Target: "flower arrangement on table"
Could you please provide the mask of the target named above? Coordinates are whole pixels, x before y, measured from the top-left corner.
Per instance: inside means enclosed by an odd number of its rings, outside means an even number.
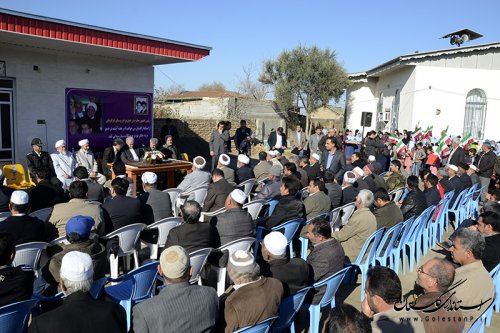
[[[153,164],[160,163],[161,163],[164,157],[164,154],[159,151],[155,150],[153,151],[149,151],[145,152],[143,159],[144,162]]]

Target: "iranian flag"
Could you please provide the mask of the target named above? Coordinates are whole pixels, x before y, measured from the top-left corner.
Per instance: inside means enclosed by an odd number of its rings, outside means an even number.
[[[394,143],[396,144],[401,140],[398,137],[392,134],[390,134],[387,139],[390,143]]]
[[[421,139],[423,135],[422,128],[417,124],[416,128],[413,134],[414,141],[419,141]]]
[[[432,138],[432,134],[433,126],[431,125],[432,126],[428,126],[424,133],[424,138],[428,139]]]
[[[471,133],[468,133],[462,138],[461,143],[461,147],[462,145],[464,149],[467,149],[468,147],[468,145],[472,144],[474,142],[474,138],[472,137]]]
[[[398,155],[403,153],[406,149],[406,145],[404,144],[402,140],[399,140],[396,145],[395,148],[396,148],[396,152]]]
[[[448,126],[445,130],[441,131],[441,136],[438,142],[438,144],[442,142],[443,142],[447,145],[451,144],[451,137],[447,134]]]
[[[448,145],[444,142],[446,141],[441,141],[438,146],[436,150],[436,153],[440,155],[442,159],[449,157],[450,153],[450,151]]]

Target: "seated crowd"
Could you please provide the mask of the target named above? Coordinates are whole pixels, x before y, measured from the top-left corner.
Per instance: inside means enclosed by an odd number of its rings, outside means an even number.
[[[170,230],[159,257],[158,271],[166,286],[153,297],[133,306],[130,328],[135,332],[231,332],[277,315],[283,299],[336,273],[357,259],[367,239],[379,228],[387,230],[399,223],[420,215],[429,207],[438,205],[448,192],[454,191],[450,206],[454,204],[460,192],[480,182],[474,179],[473,167],[461,160],[458,166],[450,164],[434,173],[428,168],[417,175],[408,172],[397,158],[390,162],[390,171],[381,176],[386,164],[371,154],[364,157],[355,151],[347,162],[338,133],[319,141],[308,159],[302,146],[297,146],[299,154],[285,158],[286,137],[280,138],[270,152],[260,152],[255,166],[246,154],[237,155],[235,170],[231,166],[231,155],[214,153],[211,173],[206,171],[207,161],[201,156],[194,157],[192,169],[177,186],[181,193],[176,202],[157,187],[161,176],[151,172],[142,173],[140,195],[134,196],[134,185],[125,172],[125,162],[138,160],[141,153],[133,148],[133,138],[127,138],[127,150],[122,140],[116,139],[105,152],[101,168],[97,165],[87,140],[79,141],[81,149],[75,157],[67,151],[63,139],[55,144],[57,152],[47,157],[40,139],[33,139],[33,152],[28,155],[30,174],[36,177],[36,186],[28,191],[9,191],[3,184],[0,193],[9,201],[0,203],[10,215],[0,222],[0,306],[31,298],[33,294],[53,295],[61,291],[65,294],[64,304],[35,318],[30,323],[29,332],[87,331],[106,332],[127,332],[127,317],[122,307],[102,299],[94,300],[88,293],[93,282],[109,273],[108,255],[119,251],[118,239],[103,239],[105,235],[134,223],[151,224],[174,215],[178,208],[182,223]],[[465,221],[442,246],[450,254],[445,258],[431,259],[418,268],[412,306],[405,306],[401,281],[392,269],[379,266],[369,268],[363,302],[359,311],[348,304],[338,304],[324,320],[323,332],[461,332],[480,316],[495,294],[493,283],[488,273],[500,263],[500,196],[497,189],[486,192],[482,211],[477,220]],[[32,242],[50,242],[60,238],[66,240],[48,247],[38,275],[27,266],[13,267],[16,245]],[[292,242],[301,237],[309,239],[308,257],[302,259],[299,252],[290,257],[288,243],[280,228],[286,222],[295,219],[310,222],[299,229]],[[203,248],[214,248],[202,273],[203,285],[190,285],[192,270],[189,254]],[[256,237],[258,227],[264,229],[258,252],[240,250],[230,253],[216,249],[243,237]],[[227,267],[229,288],[218,297],[210,268]],[[346,205],[354,206],[354,211],[344,224],[318,217]],[[276,202],[273,210],[266,206],[255,220],[244,207],[247,202],[260,199]],[[461,310],[448,312],[438,307],[429,314],[421,309],[435,306],[437,299],[444,300],[461,300]],[[327,289],[323,287],[312,290],[306,299],[306,304],[318,304]],[[140,241],[157,244],[159,232],[153,229],[141,231]],[[53,208],[46,222],[28,214],[43,208]],[[207,196],[199,203],[191,190],[207,185]],[[251,179],[257,179],[253,190],[247,194],[239,184]],[[396,202],[392,197],[396,191],[405,188],[404,193]],[[367,137],[367,150],[380,148]],[[151,149],[155,149],[157,142],[151,142]],[[208,219],[203,214],[216,213]],[[450,221],[459,218],[450,214]],[[427,315],[438,320],[426,320]],[[79,315],[85,308],[86,316]]]

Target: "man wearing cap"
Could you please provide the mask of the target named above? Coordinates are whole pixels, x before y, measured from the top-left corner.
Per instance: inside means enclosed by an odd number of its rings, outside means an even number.
[[[142,220],[144,224],[148,225],[168,217],[172,217],[172,211],[171,202],[169,194],[157,189],[157,182],[158,178],[156,174],[148,171],[142,174],[141,178],[144,192],[138,197],[143,207]]]
[[[66,150],[66,144],[64,140],[59,140],[55,143],[56,153],[51,154],[51,156],[54,167],[55,172],[57,177],[62,184],[64,189],[67,189],[71,183],[74,179],[73,172],[77,165],[77,163],[74,157],[71,153]]]
[[[266,180],[272,164],[267,161],[267,155],[268,155],[265,151],[261,151],[258,156],[259,158],[259,163],[254,167],[253,171],[257,182]]]
[[[24,191],[18,190],[13,192],[10,199],[9,208],[11,215],[4,220],[0,222],[0,232],[12,234],[16,245],[31,242],[42,242],[46,241],[45,234],[45,226],[44,222],[35,217],[27,216],[29,209],[29,195]]]
[[[93,264],[92,259],[88,254],[76,251],[72,251],[64,255],[61,265],[60,274],[60,289],[64,292],[65,296],[63,304],[59,307],[32,319],[28,332],[33,333],[69,332],[80,333],[123,333],[127,332],[127,321],[125,311],[122,306],[116,303],[100,300],[96,300],[87,292],[90,290],[93,280]]]
[[[32,268],[24,265],[13,267],[12,263],[16,254],[14,237],[10,233],[0,232],[0,307],[17,302],[27,300],[31,298],[33,293],[34,273]]]
[[[217,168],[223,171],[224,175],[224,177],[229,183],[236,184],[235,179],[235,172],[229,165],[231,161],[229,155],[225,154],[221,154],[219,157],[218,161]]]
[[[53,255],[42,269],[42,275],[46,283],[55,287],[60,283],[60,271],[62,259],[66,253],[73,251],[79,251],[90,255],[93,261],[94,271],[94,279],[99,279],[105,275],[107,263],[107,259],[104,246],[94,240],[90,239],[91,231],[95,224],[95,222],[92,217],[88,216],[77,215],[69,219],[65,227],[67,244],[61,243],[51,248],[51,252],[60,251]]]
[[[269,199],[274,198],[280,195],[281,179],[281,169],[278,165],[273,165],[270,169],[268,175],[268,180],[265,184],[261,191],[255,196],[255,199]]]
[[[293,177],[284,177],[281,182],[280,193],[281,197],[271,216],[264,217],[262,221],[264,225],[268,230],[289,220],[299,218],[304,218],[304,207],[302,201],[295,198],[296,194],[299,190],[300,185],[298,180]]]
[[[344,266],[344,250],[338,240],[332,237],[331,232],[331,227],[329,221],[322,219],[316,219],[308,225],[307,239],[308,237],[313,247],[307,258],[307,262],[312,270],[313,282],[317,282],[341,270]],[[326,287],[323,287],[315,291],[314,296],[312,300],[312,304],[318,304],[326,291]]]
[[[43,167],[38,170],[36,175],[37,185],[33,188],[31,190],[29,194],[30,198],[30,207],[32,212],[45,208],[53,207],[55,205],[63,202],[67,200],[65,193],[60,184],[59,180],[56,178],[58,185],[53,184],[50,180],[51,170],[48,168]],[[75,173],[78,168],[78,166],[75,170]],[[76,172],[75,175],[76,178]]]
[[[383,178],[379,175],[375,173],[375,170],[374,165],[369,163],[370,164],[366,164],[363,168],[363,171],[366,176],[363,179],[367,182],[368,186],[368,189],[373,192],[377,191],[378,189],[382,189],[387,190],[387,186]]]
[[[467,170],[469,169],[469,165],[464,162],[460,162],[458,166],[458,175],[464,189],[468,189],[472,187],[473,186],[471,177],[468,175]]]
[[[182,205],[180,210],[183,223],[171,229],[168,235],[165,247],[176,245],[181,246],[190,253],[197,250],[205,248],[216,248],[218,247],[215,227],[210,223],[200,222],[201,213],[202,209],[199,203],[193,200],[188,200]]]
[[[61,186],[61,182],[57,178],[51,157],[49,153],[42,150],[43,145],[42,140],[38,138],[34,138],[31,142],[32,150],[33,151],[26,155],[27,161],[27,165],[31,180],[33,180],[36,184],[36,176],[38,171],[42,168],[48,168],[50,172],[50,177],[48,180],[55,185]]]
[[[226,211],[214,217],[213,222],[217,230],[220,241],[220,246],[223,246],[233,241],[246,237],[255,237],[255,223],[254,223],[251,215],[245,210],[242,207],[246,201],[247,197],[243,191],[239,189],[234,189],[226,198],[224,207],[226,208]]]
[[[282,127],[278,127],[276,131],[271,131],[271,132],[268,138],[268,144],[270,148],[271,151],[275,150],[281,152],[279,153],[283,153],[287,146],[287,138]]]
[[[77,162],[79,166],[82,166],[86,168],[89,174],[89,177],[95,179],[99,184],[103,185],[106,181],[106,177],[98,172],[98,165],[94,155],[90,148],[89,139],[81,139],[78,143],[81,148],[75,153],[75,157]]]
[[[470,177],[473,185],[478,184],[480,184],[480,180],[479,177],[476,172],[477,171],[477,167],[475,165],[471,164],[470,166],[469,164],[469,169],[466,170],[466,172]]]
[[[309,158],[309,165],[305,167],[304,168],[308,176],[308,179],[311,180],[318,178],[321,178],[322,176],[320,165],[319,163],[321,159],[319,154],[317,153],[312,153],[310,157]]]
[[[125,164],[126,160],[125,157],[122,153],[124,145],[123,139],[118,138],[114,138],[112,147],[108,147],[104,150],[101,164],[104,175],[108,180],[112,178],[112,173],[110,168],[107,164],[114,164],[118,160],[122,160]]]
[[[360,191],[355,187],[353,185],[356,181],[356,175],[352,172],[349,171],[344,174],[343,178],[342,193],[342,206],[356,201],[356,197]]]
[[[238,157],[236,175],[236,182],[239,184],[249,179],[255,178],[254,174],[252,170],[249,166],[250,162],[250,158],[246,155],[240,154]]]
[[[337,180],[341,180],[344,174],[346,165],[345,156],[337,147],[335,140],[330,137],[326,139],[325,146],[327,150],[322,156],[322,165],[323,171],[330,170],[334,173]]]
[[[448,175],[448,179],[455,192],[451,201],[451,204],[453,204],[457,198],[460,193],[465,189],[464,184],[463,184],[458,176],[458,167],[454,165],[449,164],[447,167]]]
[[[133,331],[139,333],[187,332],[212,332],[217,321],[219,301],[215,289],[208,287],[189,283],[192,271],[189,254],[185,249],[179,246],[172,246],[165,249],[161,254],[158,269],[160,275],[164,277],[166,286],[160,290],[159,294],[134,306],[132,310],[133,326]]]
[[[74,181],[69,188],[70,202],[55,205],[53,210],[49,219],[51,230],[49,239],[53,239],[67,235],[65,229],[67,223],[73,216],[78,215],[91,216],[95,223],[95,229],[99,235],[102,235],[104,231],[104,218],[100,203],[87,200],[88,187],[86,183],[82,181]]]
[[[224,207],[226,199],[229,194],[235,187],[227,181],[224,177],[223,171],[216,168],[211,172],[212,179],[212,183],[208,187],[207,195],[203,204],[203,212],[213,212],[220,209]]]
[[[123,178],[115,178],[111,183],[111,192],[112,200],[107,201],[101,205],[103,211],[105,228],[105,235],[115,230],[117,230],[125,226],[136,223],[141,223],[142,219],[142,207],[141,202],[138,198],[134,198],[126,196],[129,186],[128,180]]]
[[[213,130],[209,142],[210,155],[212,158],[212,170],[217,165],[218,159],[221,154],[228,154],[227,143],[229,140],[229,131],[225,127],[225,121],[220,121],[217,125],[217,129]]]
[[[366,176],[363,170],[359,167],[355,167],[352,171],[356,176],[356,181],[353,186],[357,188],[359,190],[365,189],[369,189],[369,186],[366,180],[364,179]]]
[[[280,160],[276,157],[280,154],[279,151],[275,150],[272,150],[268,152],[268,160],[272,167],[273,166],[277,165],[276,166],[280,167],[281,171],[283,169],[283,165],[282,165]]]
[[[0,212],[8,212],[9,210],[9,206],[10,198],[14,190],[4,185],[3,186],[4,181],[4,177],[3,174],[1,167],[0,170]]]
[[[208,172],[201,170],[206,166],[206,161],[202,156],[198,156],[193,159],[193,163],[192,172],[186,175],[182,181],[177,187],[179,189],[183,191],[183,192],[187,192],[201,186],[208,186],[210,181],[211,176]],[[191,199],[192,197],[187,198]]]
[[[277,315],[284,292],[282,283],[278,279],[265,277],[260,276],[260,271],[259,266],[255,263],[254,258],[248,251],[239,250],[230,255],[227,271],[230,278],[234,283],[234,291],[230,293],[228,297],[221,296],[224,300],[222,312],[224,313],[221,324],[221,328],[227,333],[233,332],[240,328],[248,326],[252,326],[264,320]]]
[[[309,266],[305,260],[301,258],[288,258],[287,253],[287,249],[288,243],[286,238],[280,231],[273,231],[264,237],[264,239],[261,243],[262,255],[265,262],[260,265],[262,275],[265,277],[270,277],[278,279],[282,282],[284,290],[284,298],[295,293],[309,285],[309,281],[310,271]]]

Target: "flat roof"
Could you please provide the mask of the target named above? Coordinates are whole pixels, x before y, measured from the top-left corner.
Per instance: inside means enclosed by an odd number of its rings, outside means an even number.
[[[0,43],[36,47],[112,57],[148,63],[154,65],[199,60],[209,55],[212,48],[210,47],[122,31],[110,29],[14,11],[0,8]]]

